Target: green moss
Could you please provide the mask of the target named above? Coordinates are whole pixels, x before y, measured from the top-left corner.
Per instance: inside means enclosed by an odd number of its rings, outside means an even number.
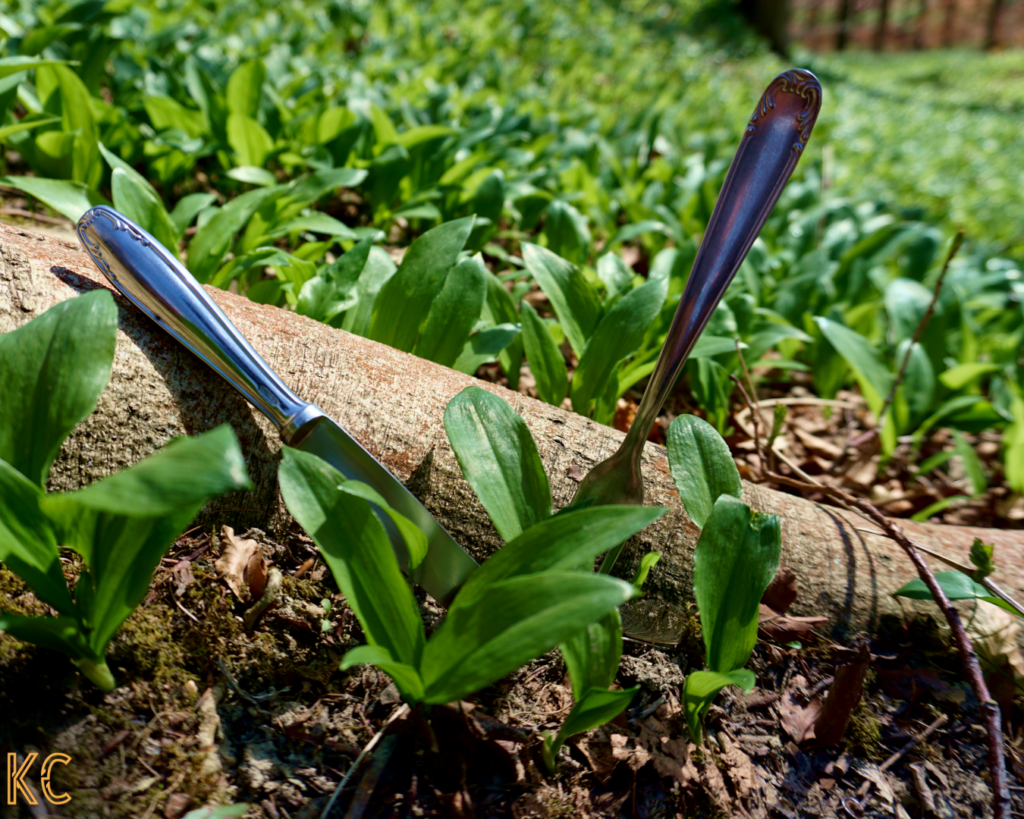
[[[885,757],[881,745],[881,725],[872,707],[866,699],[862,699],[853,714],[845,732],[846,747],[850,752],[873,761],[880,761]]]

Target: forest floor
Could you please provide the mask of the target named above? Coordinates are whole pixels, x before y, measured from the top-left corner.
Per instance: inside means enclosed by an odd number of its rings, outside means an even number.
[[[573,704],[563,660],[553,651],[467,701],[423,713],[406,709],[385,675],[368,665],[340,672],[341,656],[366,639],[309,539],[297,529],[269,534],[213,528],[188,532],[176,542],[157,572],[150,594],[115,637],[109,657],[119,688],[103,696],[65,658],[0,634],[0,703],[7,754],[40,754],[27,781],[39,804],[0,805],[0,817],[131,817],[175,819],[200,806],[248,803],[247,817],[448,817],[929,816],[991,815],[985,729],[956,654],[935,619],[887,619],[873,635],[832,633],[824,619],[785,617],[795,587],[781,574],[751,662],[759,684],[749,696],[727,688],[710,711],[702,744],[690,742],[680,696],[685,673],[704,664],[697,618],[677,647],[626,642],[618,684],[640,688],[627,712],[605,727],[569,740],[551,774],[540,757],[542,732],[556,731]],[[1013,528],[1024,527],[1024,505],[994,477],[983,494],[966,492],[969,476],[954,458],[940,480],[921,481],[910,459],[897,457],[882,471],[870,432],[874,425],[857,394],[841,394],[831,403],[816,401],[805,384],[775,390],[767,372],[759,373],[763,436],[771,421],[771,402],[786,398],[790,411],[780,436],[781,466],[868,498],[891,517],[909,516],[944,498],[965,496],[942,511],[946,522]],[[1001,703],[1015,812],[1024,812],[1024,716],[1013,678],[1024,666],[1012,635],[991,668],[990,685]],[[761,463],[753,442],[750,407],[736,407],[728,440],[745,478],[758,478]],[[14,574],[0,568],[0,596],[15,613],[48,613]],[[70,795],[67,805],[49,805],[40,793],[39,764],[55,751],[70,755],[70,764],[54,766],[51,792]],[[818,718],[830,697],[852,701],[844,731]],[[970,442],[981,461],[994,464],[999,444],[980,436]],[[638,396],[626,396],[616,425],[626,427]],[[429,626],[443,613],[421,594],[422,613]],[[692,409],[678,396],[662,420]],[[937,432],[921,457],[945,444]],[[815,737],[832,728],[837,738]]]

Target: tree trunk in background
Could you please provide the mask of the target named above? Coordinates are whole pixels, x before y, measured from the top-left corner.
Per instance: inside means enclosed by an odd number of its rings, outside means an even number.
[[[987,21],[985,42],[984,46],[985,50],[992,50],[998,47],[999,43],[998,30],[998,24],[1003,5],[1003,0],[992,0],[990,7]]]
[[[919,9],[916,22],[913,40],[913,49],[920,50],[925,47],[925,30],[927,18],[928,6],[928,0],[920,0],[919,5]]]
[[[887,28],[889,9],[889,0],[880,0],[879,12],[879,16],[873,39],[873,47],[874,51],[879,52],[883,50]]]
[[[945,17],[944,21],[942,42],[944,47],[950,48],[954,45],[955,33],[955,21],[957,9],[956,0],[947,0],[945,7]]]
[[[566,506],[588,469],[618,448],[624,434],[577,415],[297,315],[211,288],[209,293],[289,387],[326,410],[421,499],[447,530],[478,559],[485,559],[503,544],[458,468],[442,425],[447,401],[469,384],[487,389],[507,401],[529,425],[550,478],[555,509]],[[50,491],[71,491],[136,462],[179,435],[199,433],[228,422],[237,432],[254,489],[215,500],[202,512],[201,523],[286,530],[276,484],[280,445],[275,429],[214,372],[119,296],[119,330],[112,375],[95,411],[67,439],[49,477]],[[782,564],[795,570],[800,595],[792,613],[828,615],[840,631],[875,630],[881,616],[915,610],[939,614],[930,602],[896,601],[890,593],[916,575],[905,555],[870,522],[855,515],[746,482],[743,499],[755,510],[782,515]],[[0,333],[15,329],[59,302],[106,285],[87,255],[73,244],[0,224]],[[646,585],[651,598],[684,604],[692,600],[692,558],[699,531],[685,514],[671,478],[664,448],[647,444],[642,463],[649,503],[667,506],[671,511],[630,541],[621,561],[623,574],[630,577],[644,552],[659,551],[663,556]],[[911,539],[965,563],[975,535],[995,545],[996,580],[1018,597],[1024,593],[1024,532],[899,522]]]
[[[773,51],[785,59],[789,59],[789,34],[788,27],[790,16],[790,0],[740,0],[739,9],[754,29],[767,40]]]
[[[836,50],[841,51],[845,50],[848,42],[849,30],[849,20],[851,12],[852,0],[841,0],[838,15],[838,24],[836,42]]]
[[[819,16],[822,0],[811,0],[808,7],[806,24],[804,34],[805,39],[809,39],[813,37],[817,28]]]

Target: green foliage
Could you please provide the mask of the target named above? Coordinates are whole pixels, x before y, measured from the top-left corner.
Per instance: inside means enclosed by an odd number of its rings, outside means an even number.
[[[558,405],[567,395],[566,353],[578,360],[570,395],[574,410],[611,424],[617,399],[651,373],[736,143],[759,91],[783,66],[737,35],[721,5],[583,1],[570,6],[472,1],[456,9],[412,0],[331,5],[139,3],[80,8],[46,0],[23,0],[6,15],[9,38],[0,46],[0,180],[75,220],[92,204],[111,200],[176,253],[183,243],[195,277],[469,372],[496,360],[515,389],[525,354],[542,399]],[[685,386],[719,433],[729,424],[739,339],[748,365],[771,366],[773,382],[807,370],[822,398],[857,382],[877,410],[910,348],[909,367],[882,424],[885,455],[903,438],[918,446],[938,425],[967,433],[1001,430],[1006,484],[1024,492],[1024,385],[1019,352],[1024,336],[1020,270],[1023,249],[1012,203],[1020,185],[1019,54],[975,55],[965,53],[815,57],[828,102],[806,154],[684,370]],[[910,350],[911,338],[931,299],[946,234],[962,222],[972,244],[954,261],[924,337]],[[732,35],[729,56],[690,34],[711,10]],[[409,246],[399,272],[379,243]],[[525,308],[521,298],[536,285],[549,302]]]
[[[105,691],[113,690],[114,680],[105,662],[106,648],[117,629],[146,596],[153,573],[168,547],[211,497],[250,485],[234,433],[225,426],[196,438],[177,440],[143,461],[75,492],[46,494],[44,488],[51,464],[70,430],[92,410],[110,375],[116,335],[116,308],[109,292],[101,290],[61,303],[22,327],[0,337],[0,379],[14,389],[0,411],[0,559],[29,585],[35,594],[59,613],[54,617],[26,617],[0,611],[0,629],[18,638],[66,653],[92,681]],[[61,569],[57,545],[74,550],[85,563],[72,594]]]
[[[708,671],[691,671],[685,679],[683,697],[689,733],[694,742],[702,741],[703,721],[719,691],[728,685],[737,685],[749,693],[756,681],[752,672],[743,668],[756,642],[760,598],[778,569],[781,553],[781,530],[778,516],[755,512],[738,500],[743,487],[727,446],[707,423],[689,416],[678,416],[670,426],[668,451],[671,474],[691,518],[702,529],[694,554],[693,587],[702,628]]]
[[[471,576],[453,602],[443,623],[427,641],[414,597],[404,580],[382,524],[367,499],[346,490],[352,482],[315,456],[286,448],[280,474],[282,493],[290,512],[314,539],[366,633],[369,644],[348,652],[341,667],[370,662],[389,674],[407,702],[432,705],[460,699],[502,677],[616,609],[637,592],[629,583],[579,570],[607,547],[607,537],[591,537],[590,527],[601,522],[598,516],[567,522],[554,518],[524,531]],[[630,534],[664,510],[647,511],[642,515],[633,514]]]
[[[694,416],[676,417],[670,426],[666,443],[669,457],[671,474],[689,517],[700,528],[704,527],[719,496],[726,494],[739,498],[742,494],[742,485],[728,446],[707,422]]]
[[[558,572],[573,569],[587,577],[608,577],[590,574],[595,556],[612,550],[666,512],[660,507],[603,506],[564,510],[553,517],[549,484],[534,442],[524,422],[504,401],[478,387],[468,387],[453,398],[445,412],[445,426],[459,465],[502,536],[512,539],[466,582],[454,605],[483,605],[490,585],[497,586],[516,576],[544,577],[540,572]],[[616,607],[564,634],[558,641],[571,678],[576,705],[555,737],[545,736],[542,754],[552,771],[559,750],[569,736],[599,726],[624,711],[638,689],[610,690],[621,660],[623,626]],[[633,595],[640,593],[643,576],[630,584]],[[647,570],[657,561],[645,558]],[[533,487],[528,494],[520,494],[524,486]],[[556,596],[561,593],[551,586],[550,594]]]
[[[1017,609],[1002,599],[992,594],[985,586],[973,579],[966,573],[956,570],[935,573],[935,578],[939,586],[950,601],[976,599],[991,603],[1015,614],[1019,613]],[[916,577],[892,593],[895,596],[921,600],[933,599],[932,594],[922,579]]]

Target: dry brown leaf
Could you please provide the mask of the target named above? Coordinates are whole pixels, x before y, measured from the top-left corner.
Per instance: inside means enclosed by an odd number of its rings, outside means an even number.
[[[797,699],[794,692],[805,687],[807,682],[805,678],[799,675],[794,677],[789,688],[778,703],[781,725],[797,744],[801,743],[814,737],[814,724],[821,711],[822,701],[817,696],[806,705],[801,704]]]
[[[741,749],[737,743],[733,742],[724,734],[719,734],[719,742],[723,747],[723,753],[721,759],[725,764],[729,778],[733,784],[737,797],[744,800],[751,799],[759,800],[762,789],[762,784],[750,757]]]
[[[965,620],[966,631],[983,663],[983,668],[1005,668],[1012,672],[1014,680],[1018,685],[1024,683],[1024,660],[1018,647],[1018,638],[1020,627],[1018,618],[1006,610],[985,601],[977,601],[977,607]]]
[[[798,593],[795,573],[789,568],[781,567],[773,578],[762,596],[761,603],[781,615],[786,613],[793,602],[797,599]]]
[[[843,448],[823,438],[817,436],[803,429],[796,425],[793,425],[793,431],[797,439],[810,451],[834,460],[838,459],[843,453]]]
[[[267,561],[263,556],[258,543],[252,539],[244,539],[237,537],[231,527],[223,525],[221,533],[221,543],[222,553],[214,565],[219,578],[223,579],[239,600],[246,602],[260,597],[266,585],[267,573]]]
[[[814,630],[822,627],[828,623],[828,618],[821,616],[785,616],[761,603],[759,615],[758,632],[759,639],[785,644],[797,640],[805,642],[814,637]]]

